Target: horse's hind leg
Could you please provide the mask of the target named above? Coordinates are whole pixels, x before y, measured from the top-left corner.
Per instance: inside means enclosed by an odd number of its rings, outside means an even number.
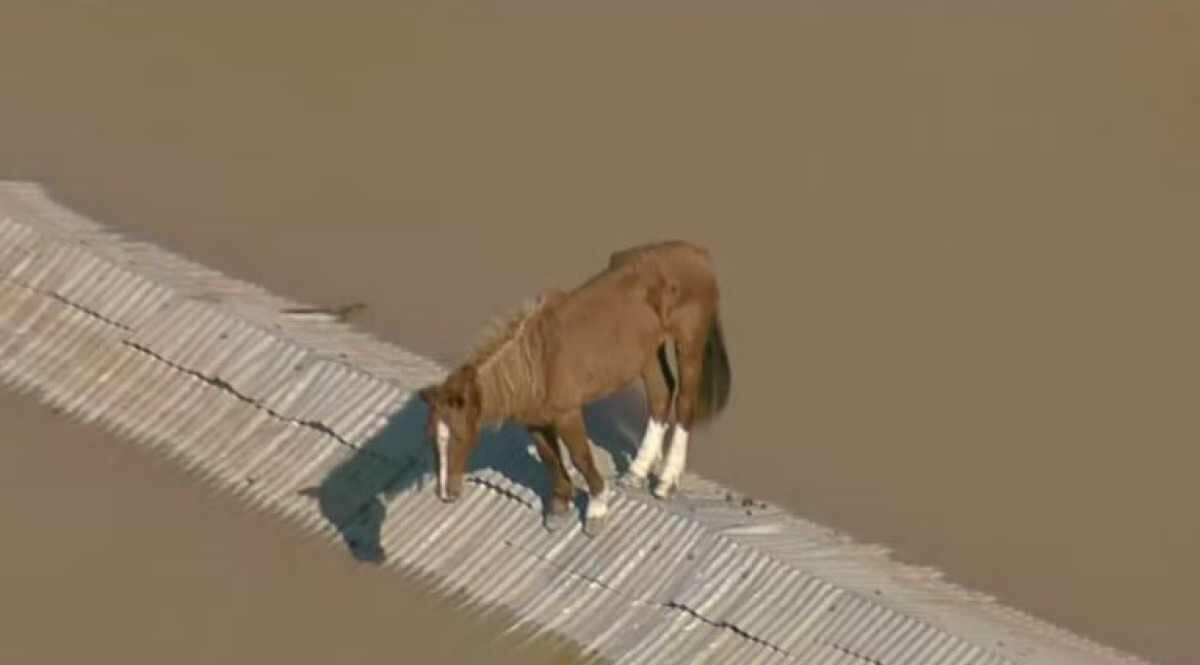
[[[530,428],[530,435],[534,440],[539,457],[545,466],[551,478],[552,488],[550,500],[544,518],[544,526],[551,532],[556,531],[566,524],[570,519],[571,501],[574,494],[574,487],[563,462],[554,432],[546,429],[538,428]]]
[[[594,536],[603,528],[607,517],[609,493],[606,482],[597,469],[592,452],[592,446],[585,427],[582,411],[577,411],[557,422],[557,429],[565,444],[576,469],[582,473],[588,486],[589,495],[584,526],[585,535]]]
[[[665,436],[669,426],[669,414],[674,386],[666,356],[666,346],[664,343],[647,363],[642,374],[649,410],[649,416],[644,434],[636,455],[621,481],[627,488],[644,488],[649,469],[660,460]]]
[[[703,335],[690,335],[676,342],[676,349],[680,388],[676,408],[676,422],[659,481],[653,491],[654,495],[661,499],[667,498],[677,487],[686,465],[689,436],[694,420],[704,359],[703,353],[705,340]]]

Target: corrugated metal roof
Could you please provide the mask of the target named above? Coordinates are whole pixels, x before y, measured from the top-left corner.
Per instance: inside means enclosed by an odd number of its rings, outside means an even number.
[[[213,486],[345,545],[357,555],[421,576],[475,608],[507,607],[521,619],[513,630],[553,631],[599,657],[621,663],[988,664],[1073,665],[1145,662],[1081,638],[941,579],[937,571],[894,563],[883,548],[853,542],[827,528],[763,503],[744,507],[733,490],[689,474],[684,492],[671,502],[658,502],[643,492],[621,492],[612,503],[612,525],[598,540],[587,539],[577,526],[551,535],[540,526],[540,495],[547,481],[520,434],[504,428],[482,446],[464,499],[446,507],[430,491],[430,458],[416,389],[445,375],[437,364],[331,320],[289,316],[284,310],[301,306],[147,244],[125,239],[50,200],[40,187],[27,183],[0,183],[0,379],[80,419],[94,421],[168,456]]]

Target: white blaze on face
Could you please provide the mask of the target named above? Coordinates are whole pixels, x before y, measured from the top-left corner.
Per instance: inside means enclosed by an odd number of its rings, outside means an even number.
[[[636,456],[629,468],[629,472],[633,475],[643,478],[647,475],[651,466],[657,461],[661,454],[665,434],[668,428],[666,423],[650,418]]]
[[[436,440],[439,464],[438,469],[438,485],[439,497],[445,500],[449,498],[447,489],[448,483],[448,452],[450,440],[450,429],[444,422],[439,420],[436,429]]]

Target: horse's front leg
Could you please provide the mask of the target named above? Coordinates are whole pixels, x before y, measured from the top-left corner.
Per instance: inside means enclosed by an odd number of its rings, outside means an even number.
[[[579,410],[564,418],[555,427],[565,443],[573,464],[584,476],[588,486],[589,495],[584,526],[584,533],[589,536],[596,536],[605,526],[609,511],[608,503],[610,496],[606,481],[597,469],[593,456],[591,443],[586,431],[582,411]]]
[[[544,517],[545,528],[553,533],[566,525],[570,520],[571,503],[574,495],[574,487],[563,462],[559,449],[556,434],[551,430],[543,428],[530,428],[529,432],[535,443],[538,455],[550,475],[552,491]]]

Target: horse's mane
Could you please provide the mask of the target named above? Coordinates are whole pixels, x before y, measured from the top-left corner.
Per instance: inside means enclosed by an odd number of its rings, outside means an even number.
[[[482,422],[494,423],[540,401],[545,395],[543,363],[543,340],[535,324],[555,296],[554,292],[546,292],[529,299],[518,306],[496,316],[484,328],[471,348],[466,363],[475,368],[482,401]]]

